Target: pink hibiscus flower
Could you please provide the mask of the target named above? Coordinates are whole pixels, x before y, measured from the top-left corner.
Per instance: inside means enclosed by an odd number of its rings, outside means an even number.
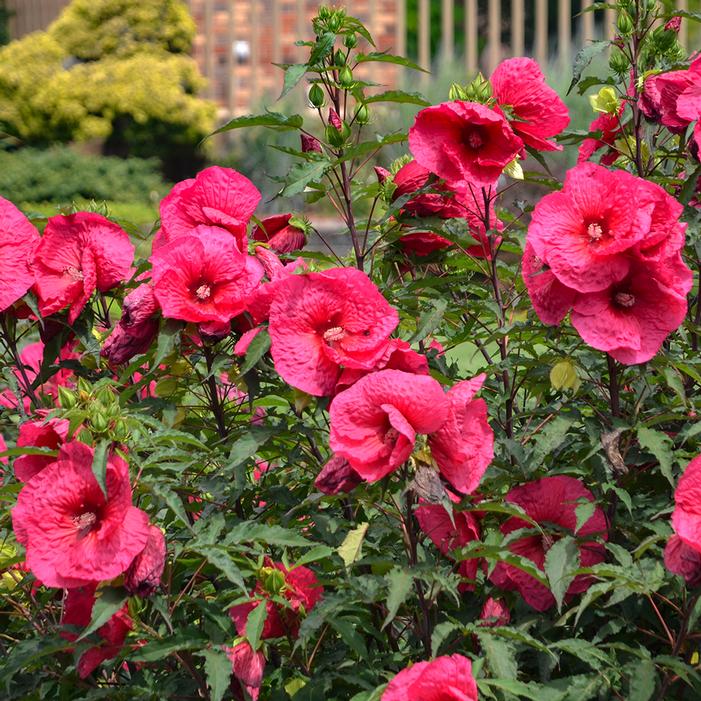
[[[683,323],[687,309],[686,295],[691,285],[691,273],[678,255],[660,263],[644,263],[634,259],[626,277],[602,291],[578,294],[575,299],[571,316],[571,323],[585,342],[594,348],[607,352],[614,358],[627,365],[643,363],[651,359],[659,350],[666,337]]]
[[[508,547],[511,552],[532,561],[539,570],[543,571],[547,551],[561,535],[563,529],[581,539],[591,535],[607,540],[606,520],[602,510],[597,505],[592,515],[575,534],[577,506],[585,500],[593,502],[594,496],[579,480],[568,476],[553,476],[534,481],[510,490],[505,500],[524,509],[527,515],[546,529],[548,523],[560,527],[558,531],[526,536],[511,542]],[[549,589],[528,574],[511,565],[499,562],[493,572],[490,579],[499,587],[508,590],[516,589],[530,606],[539,611],[546,611],[555,604],[555,599]],[[603,561],[605,557],[604,546],[590,539],[579,544],[580,567],[590,567]],[[577,575],[567,590],[568,597],[587,591],[593,579],[586,575]],[[529,523],[517,517],[510,517],[500,528],[504,535],[523,528],[532,528]]]
[[[294,215],[288,213],[270,216],[262,220],[261,226],[256,226],[252,233],[253,240],[267,243],[275,251],[282,254],[288,253],[302,249],[306,243],[306,235],[305,231],[289,223]]]
[[[413,193],[426,187],[431,183],[431,189],[436,191],[417,195],[409,199],[404,206],[402,211],[414,217],[426,217],[435,216],[445,219],[460,217],[463,213],[463,208],[455,199],[452,192],[445,184],[437,180],[436,176],[413,159],[400,168],[394,176],[393,181],[396,187],[392,194],[392,201]]]
[[[288,276],[276,285],[274,298],[270,307],[269,329],[271,340],[271,354],[277,371],[290,385],[315,396],[324,396],[332,393],[342,367],[370,370],[386,352],[390,335],[398,323],[398,316],[365,273],[353,268],[335,268],[323,272]]]
[[[103,493],[92,471],[93,449],[77,441],[62,445],[57,462],[47,467],[25,484],[12,511],[13,526],[17,539],[26,549],[26,561],[33,574],[47,586],[71,588],[116,577],[127,569],[136,555],[142,551],[148,539],[149,527],[147,514],[132,505],[132,496],[127,463],[115,454],[108,459],[106,474],[107,498]]]
[[[265,566],[260,571],[259,580],[253,593],[251,601],[233,606],[229,612],[239,635],[244,635],[248,616],[258,605],[266,604],[267,614],[260,639],[283,637],[288,634],[296,638],[302,615],[308,614],[320,600],[324,591],[312,570],[303,566],[288,568],[281,563],[273,562],[270,558],[266,558]],[[271,601],[270,596],[280,596],[288,602],[286,607]]]
[[[263,268],[253,257],[240,252],[234,237],[217,227],[200,227],[193,234],[176,238],[156,249],[151,257],[153,286],[155,295],[165,317],[191,322],[217,322],[226,323],[245,310],[253,292],[263,276]]]
[[[330,406],[330,446],[336,454],[347,459],[355,471],[365,480],[374,482],[389,474],[409,458],[413,449],[417,433],[430,434],[438,430],[446,421],[449,415],[450,403],[439,383],[430,376],[410,374],[399,370],[382,370],[362,378],[351,387],[337,395]]]
[[[526,145],[538,150],[563,150],[550,139],[559,134],[568,126],[570,119],[567,108],[556,92],[545,83],[545,79],[536,61],[529,58],[511,58],[500,63],[490,78],[494,97],[499,105],[505,112],[514,133],[520,137]]]
[[[138,553],[124,574],[124,586],[129,593],[143,597],[147,597],[153,594],[160,584],[166,557],[166,542],[162,530],[156,526],[150,524],[146,543],[142,551]]]
[[[56,450],[68,439],[69,420],[54,418],[49,420],[41,419],[26,421],[20,426],[17,442],[17,447],[41,447]],[[39,473],[45,468],[56,461],[56,457],[40,455],[23,455],[16,458],[14,462],[14,469],[15,477],[21,481],[26,482]]]
[[[436,504],[422,504],[414,512],[420,527],[442,554],[450,558],[453,551],[474,541],[480,539],[480,529],[478,520],[472,512],[458,511],[453,510],[452,517],[444,506]],[[460,562],[458,572],[470,582],[460,588],[464,590],[474,590],[473,583],[477,575],[478,565],[478,558],[470,558]]]
[[[429,662],[419,662],[401,671],[392,679],[381,697],[381,701],[478,701],[477,685],[472,674],[471,661],[458,653],[450,656],[440,656]]]
[[[78,674],[82,680],[90,675],[102,662],[114,658],[120,653],[127,635],[133,624],[128,612],[128,608],[126,604],[102,626],[98,629],[96,635],[101,639],[100,643],[82,653],[77,665]],[[82,628],[88,627],[92,617],[92,611],[96,596],[96,583],[69,590],[66,594],[61,621],[61,625]],[[73,641],[77,639],[78,635],[72,632],[65,631],[60,634],[66,640]]]
[[[232,672],[250,698],[254,701],[258,699],[262,682],[265,665],[265,658],[262,651],[255,651],[247,641],[243,641],[232,647],[222,646],[232,664]]]
[[[483,399],[475,399],[474,395],[479,391],[486,377],[482,374],[475,378],[457,383],[447,393],[449,408],[447,419],[436,432],[431,434],[428,441],[431,452],[442,475],[458,491],[467,494],[472,493],[477,487],[485,471],[493,458],[493,432],[487,421],[487,406]]]
[[[679,481],[674,494],[675,506],[672,516],[672,525],[679,538],[688,546],[701,553],[701,455],[690,461]]]
[[[154,249],[179,237],[189,235],[201,229],[207,232],[218,229],[233,236],[239,251],[245,253],[247,248],[246,237],[247,226],[261,198],[261,194],[249,179],[232,169],[213,166],[203,170],[194,178],[179,182],[162,201],[160,206],[161,224],[160,232],[154,241]]]
[[[589,133],[600,132],[600,136],[585,138],[579,146],[578,163],[582,163],[590,159],[592,155],[601,149],[607,148],[606,152],[601,155],[600,160],[601,165],[612,165],[621,153],[615,148],[615,143],[622,135],[621,122],[625,104],[623,104],[618,114],[611,115],[603,113],[591,122],[588,129]]]
[[[513,131],[502,114],[479,103],[454,101],[423,109],[417,114],[415,122],[409,131],[409,143],[411,151],[418,163],[445,180],[449,186],[464,190],[466,181],[478,187],[488,187],[494,185],[506,165],[520,153],[524,143]]]
[[[691,122],[698,118],[698,114],[701,107],[701,58],[697,58],[690,66],[688,70],[670,71],[647,79],[653,83],[652,96],[659,98],[655,105],[659,113],[659,118],[662,124],[674,133],[682,133]]]
[[[99,214],[87,212],[79,212],[73,215],[50,217],[34,257],[35,289],[38,297],[40,313],[45,317],[70,306],[68,318],[69,324],[74,322],[95,290],[105,293],[129,277],[134,255],[134,247],[130,242],[128,234],[117,225]]]
[[[23,213],[6,199],[0,197],[0,269],[4,270],[0,284],[0,312],[4,311],[24,296],[34,283],[34,276],[30,266],[34,256],[36,248],[39,243],[39,233]]]
[[[653,239],[657,241],[667,235],[672,236],[681,225],[676,221],[666,221],[667,231],[662,227],[652,228],[653,213],[657,206],[668,207],[667,203],[642,180],[623,171],[611,171],[592,163],[583,163],[568,171],[563,189],[545,196],[535,207],[528,233],[527,240],[537,257],[546,263],[561,283],[580,292],[600,291],[625,278],[630,270],[631,258],[627,252],[641,241],[646,245]]]

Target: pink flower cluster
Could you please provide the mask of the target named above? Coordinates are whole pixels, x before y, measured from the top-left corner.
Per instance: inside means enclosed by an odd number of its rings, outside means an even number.
[[[585,342],[625,364],[638,364],[651,359],[659,350],[665,338],[683,322],[687,308],[686,296],[692,286],[692,274],[681,258],[687,224],[679,222],[683,207],[658,185],[619,170],[612,171],[592,163],[584,163],[568,171],[562,190],[545,196],[535,207],[528,231],[522,266],[523,278],[538,316],[545,324],[558,325],[569,312],[572,324]]]

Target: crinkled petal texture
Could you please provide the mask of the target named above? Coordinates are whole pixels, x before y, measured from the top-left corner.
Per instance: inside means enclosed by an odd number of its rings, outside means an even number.
[[[246,252],[246,234],[247,226],[261,198],[261,194],[249,179],[232,169],[213,166],[202,170],[195,178],[179,182],[163,200],[160,205],[161,225],[158,242],[154,242],[154,247],[192,233],[199,227],[203,226],[207,229],[215,227],[227,232],[234,237],[239,251]]]
[[[691,547],[686,543],[677,535],[673,535],[669,540],[665,548],[664,555],[664,561],[665,565],[669,571],[682,577],[690,587],[694,587],[701,584],[701,552]]]
[[[471,493],[477,488],[484,473],[493,458],[494,434],[487,420],[487,406],[483,399],[473,399],[485,380],[486,375],[482,374],[470,380],[459,382],[450,389],[447,394],[449,405],[448,417],[439,430],[431,435],[428,442],[433,456],[443,477],[458,491],[467,494]]]
[[[417,114],[415,122],[409,132],[409,145],[413,156],[420,165],[444,179],[451,186],[462,189],[469,183],[478,187],[493,185],[501,174],[505,166],[517,156],[523,147],[523,142],[513,131],[502,114],[479,103],[454,101],[423,109]]]
[[[55,451],[66,441],[69,428],[69,420],[54,418],[47,420],[42,419],[26,421],[20,426],[17,442],[17,447],[27,447],[48,448]],[[16,458],[14,462],[14,471],[17,479],[26,482],[39,473],[46,467],[56,461],[56,457],[40,455],[23,455]]]
[[[21,298],[34,283],[34,277],[31,266],[35,251],[40,239],[38,231],[21,211],[7,200],[0,196],[0,268],[3,272],[0,278],[0,312],[5,310]]]
[[[401,671],[392,679],[381,697],[381,701],[478,701],[477,684],[473,676],[470,659],[458,654],[448,656],[440,656],[429,662],[419,662]]]
[[[672,525],[676,533],[682,541],[695,550],[701,553],[701,455],[691,461],[686,468],[677,485],[674,496],[675,506],[672,516]]]
[[[450,404],[439,383],[429,376],[412,374],[397,370],[383,370],[366,376],[335,397],[330,408],[330,446],[337,455],[345,457],[356,472],[365,480],[374,482],[389,474],[409,458],[413,449],[416,434],[429,434],[438,430],[447,421]]]
[[[79,212],[73,215],[50,217],[34,257],[35,290],[39,299],[39,308],[42,315],[47,316],[69,306],[69,324],[74,322],[95,290],[106,292],[128,278],[133,260],[134,248],[127,233],[118,226],[99,214],[87,212]]]
[[[370,370],[386,352],[389,342],[389,336],[398,324],[398,313],[388,303],[366,274],[353,268],[337,268],[322,272],[291,276],[276,282],[274,298],[270,307],[269,328],[271,340],[271,354],[277,371],[285,381],[296,388],[316,396],[330,395],[334,390],[341,367]]]
[[[629,271],[630,259],[624,253],[646,237],[650,231],[653,202],[639,200],[640,180],[623,171],[611,171],[592,163],[583,163],[568,171],[563,190],[545,196],[535,207],[529,228],[527,240],[540,260],[545,261],[559,281],[568,287],[581,292],[594,292],[602,290],[623,279]]]
[[[629,365],[647,362],[658,352],[665,338],[683,322],[687,309],[686,294],[690,274],[678,254],[673,259],[665,263],[651,264],[633,261],[629,274],[622,280],[603,291],[577,295],[570,318],[572,324],[585,342],[594,348],[608,352],[615,359]],[[662,280],[675,285],[677,289],[665,285]]]
[[[594,496],[579,480],[568,476],[554,476],[545,478],[511,489],[506,497],[506,501],[522,507],[527,515],[543,527],[545,534],[528,535],[511,542],[508,547],[511,552],[532,561],[539,570],[543,571],[547,551],[564,530],[574,535],[577,521],[576,507],[585,501],[594,502]],[[555,599],[549,589],[528,574],[513,566],[500,562],[495,569],[490,579],[502,589],[516,589],[530,606],[539,611],[544,611],[555,605]],[[593,536],[606,540],[608,536],[605,515],[597,505],[592,515],[575,534],[578,540]],[[580,567],[589,567],[605,560],[604,546],[590,539],[579,543]],[[568,589],[567,596],[584,592],[592,583],[591,577],[577,574]],[[528,522],[516,517],[510,517],[500,528],[505,535],[522,528],[533,528]],[[548,533],[548,523],[560,527],[558,531]]]
[[[263,267],[252,257],[240,252],[235,240],[230,234],[215,227],[200,227],[196,233],[177,238],[155,250],[151,258],[154,293],[165,317],[191,322],[229,322],[232,318],[245,311],[252,295],[263,275]]]
[[[556,92],[545,83],[544,77],[536,61],[529,58],[518,57],[505,60],[494,71],[490,79],[494,96],[500,107],[508,107],[516,119],[510,122],[512,129],[523,141],[526,145],[538,150],[563,150],[550,139],[560,133],[568,126],[570,119],[567,108]]]
[[[106,473],[107,498],[103,493],[93,473],[93,449],[81,443],[73,442],[61,446],[58,460],[26,483],[12,512],[13,525],[18,541],[25,546],[27,565],[39,580],[48,586],[71,588],[92,582],[112,579],[125,571],[137,554],[143,550],[149,535],[148,514],[133,506],[127,463],[118,456],[108,458]]]
[[[526,243],[522,260],[522,276],[534,308],[539,318],[544,324],[557,325],[562,321],[570,310],[577,295],[576,291],[568,287],[560,282],[542,259],[537,256],[531,244]]]

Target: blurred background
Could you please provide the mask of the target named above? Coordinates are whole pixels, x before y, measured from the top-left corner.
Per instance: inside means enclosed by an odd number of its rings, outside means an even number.
[[[0,0],[0,193],[31,213],[54,214],[67,204],[107,200],[113,215],[145,227],[157,218],[157,203],[173,182],[190,176],[211,162],[235,167],[250,177],[263,192],[269,212],[276,211],[276,181],[290,166],[289,158],[269,145],[291,146],[289,134],[242,130],[203,141],[208,134],[232,116],[272,109],[279,112],[306,112],[304,89],[299,89],[278,102],[283,72],[273,64],[304,63],[309,49],[294,42],[311,39],[311,23],[319,3],[309,0]],[[379,90],[395,87],[420,91],[432,102],[444,101],[451,82],[467,83],[478,69],[488,75],[502,58],[527,54],[538,59],[551,85],[563,95],[571,79],[573,56],[592,40],[613,37],[616,15],[609,9],[581,13],[590,0],[354,0],[345,4],[349,13],[361,19],[375,39],[377,50],[408,56],[432,72],[424,75],[389,64],[373,63],[357,76],[380,84]],[[373,108],[370,129],[382,134],[409,127],[417,107]],[[593,116],[585,97],[572,95],[567,97],[575,129],[585,129]],[[699,44],[699,24],[683,20],[679,38],[689,49]],[[676,0],[676,8],[698,12],[701,0]],[[401,144],[386,158],[402,154]]]

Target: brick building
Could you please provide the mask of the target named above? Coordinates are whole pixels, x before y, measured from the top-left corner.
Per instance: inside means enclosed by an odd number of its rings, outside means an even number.
[[[311,20],[318,10],[319,0],[186,0],[197,26],[192,54],[209,82],[206,95],[217,103],[222,114],[247,113],[257,108],[268,98],[279,93],[282,83],[282,71],[271,64],[303,62],[308,55],[308,48],[295,46],[295,41],[312,39]],[[364,22],[373,35],[379,49],[401,49],[397,18],[398,6],[403,4],[403,0],[355,0],[348,4],[350,11]],[[71,0],[5,0],[13,15],[10,21],[10,36],[18,38],[30,32],[46,28]],[[396,68],[388,64],[373,64],[358,73],[359,77],[392,86],[397,78]]]

